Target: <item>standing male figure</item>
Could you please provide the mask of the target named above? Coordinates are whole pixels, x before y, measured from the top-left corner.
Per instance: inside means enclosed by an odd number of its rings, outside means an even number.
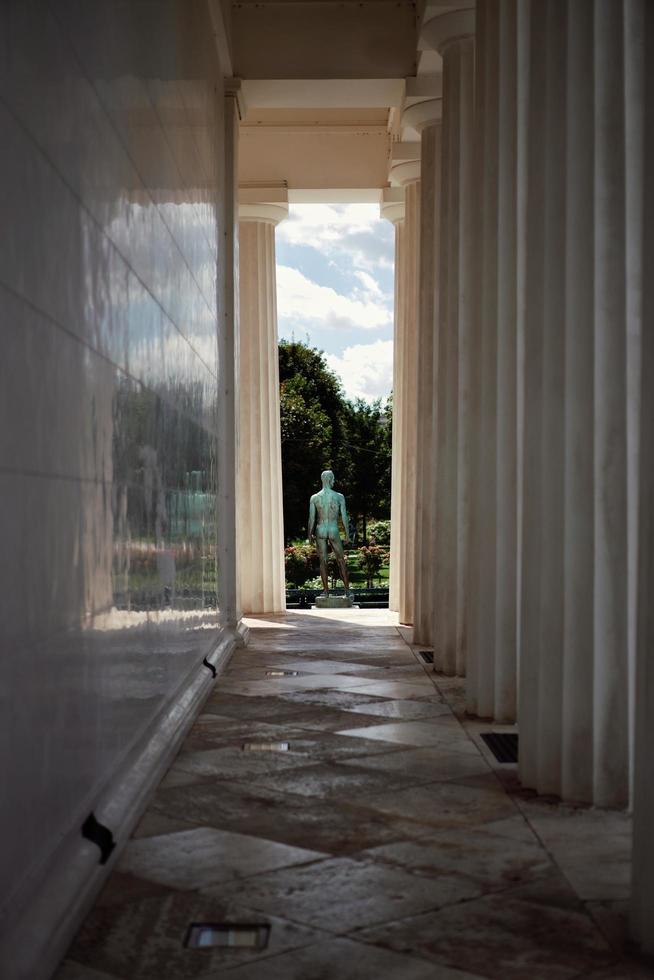
[[[320,561],[320,572],[325,596],[329,596],[327,562],[328,542],[331,543],[345,588],[346,594],[350,592],[348,572],[338,526],[338,517],[340,513],[346,535],[345,540],[349,544],[349,527],[344,496],[333,490],[335,479],[332,471],[328,470],[321,473],[322,490],[311,496],[308,527],[309,540],[315,537]]]

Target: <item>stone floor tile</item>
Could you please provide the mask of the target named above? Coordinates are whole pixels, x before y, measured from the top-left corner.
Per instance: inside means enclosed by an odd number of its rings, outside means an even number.
[[[434,909],[462,900],[478,893],[476,886],[464,878],[454,875],[443,875],[436,879],[427,879],[376,863],[356,861],[348,858],[335,858],[303,867],[285,869],[246,879],[236,884],[206,889],[206,894],[231,898],[263,912],[283,912],[285,918],[338,933],[344,933],[376,923],[387,922],[428,909]]]
[[[407,720],[421,719],[451,714],[451,710],[448,705],[428,701],[390,700],[374,705],[355,705],[347,710],[352,713],[362,713],[396,719]]]
[[[329,731],[334,732],[347,727],[363,728],[377,725],[379,721],[379,716],[365,713],[352,713],[335,708],[325,706],[311,705],[301,708],[298,704],[296,712],[292,717],[291,721],[294,727],[316,731]]]
[[[254,751],[246,751],[239,745],[185,753],[179,756],[175,763],[174,771],[196,774],[202,777],[229,780],[247,780],[309,765],[313,761],[298,752]],[[286,741],[286,733],[281,731],[275,739],[264,738],[261,744],[273,744]],[[163,782],[160,787],[166,788]]]
[[[352,684],[349,689],[355,692],[378,695],[392,699],[400,699],[417,700],[423,698],[430,698],[436,701],[440,700],[438,692],[428,679],[421,683],[406,683],[399,681],[367,680],[359,684]]]
[[[129,842],[122,854],[117,866],[119,871],[178,890],[195,890],[210,884],[236,879],[297,864],[304,864],[324,858],[325,854],[238,833],[206,827],[199,827],[191,830]]]
[[[534,836],[530,842],[517,841],[495,834],[492,823],[479,827],[467,827],[462,830],[450,830],[422,837],[418,840],[399,842],[370,849],[359,856],[392,865],[428,877],[454,873],[464,875],[478,884],[480,892],[497,891],[552,873],[553,867],[550,857]]]
[[[264,980],[261,971],[265,965],[265,980],[480,980],[479,976],[445,968],[435,973],[433,965],[413,958],[343,938],[338,938],[266,959],[264,963],[247,965],[230,971],[228,975],[235,980]],[[208,976],[204,980],[214,980]]]
[[[448,752],[438,748],[417,748],[413,747],[390,753],[339,760],[340,764],[378,770],[387,773],[400,772],[425,782],[460,779],[477,774],[488,772],[488,768],[481,756],[466,752]]]
[[[479,757],[479,753],[473,742],[465,735],[456,719],[451,714],[437,717],[428,721],[407,721],[387,723],[365,729],[365,739],[375,739],[420,747],[441,745],[449,751],[465,752]],[[360,737],[361,729],[344,729],[337,734]]]
[[[588,808],[579,808],[537,800],[532,801],[520,800],[518,804],[528,820],[542,839],[581,898],[585,900],[603,900],[628,898],[631,875],[631,819],[626,813]]]
[[[66,958],[52,978],[52,980],[124,980],[124,978],[117,978],[116,974],[110,974],[93,969],[87,965],[82,965]]]
[[[220,977],[232,967],[264,959],[269,956],[316,942],[324,937],[323,933],[273,915],[264,915],[241,904],[190,892],[179,892],[156,899],[149,899],[123,906],[95,907],[85,921],[68,954],[68,960],[87,968],[98,970],[121,980],[187,980],[214,975]],[[242,948],[186,949],[183,944],[188,927],[192,922],[224,922],[271,923],[269,947],[263,951]]]
[[[143,816],[132,834],[132,839],[138,839],[144,837],[157,836],[162,834],[171,833],[181,830],[189,829],[197,825],[194,822],[188,819],[169,817],[164,814],[148,809]]]
[[[245,720],[239,723],[234,719],[232,724],[224,727],[220,725],[213,726],[205,724],[193,727],[183,744],[178,758],[187,753],[226,747],[240,748],[245,741],[269,741],[274,742],[287,740],[288,724],[271,724],[263,722],[256,722]]]
[[[386,699],[378,696],[339,690],[314,690],[312,691],[296,691],[280,695],[280,698],[292,704],[303,705],[307,704],[337,708],[341,710],[348,710],[349,707],[370,704],[381,704],[386,703]]]
[[[299,708],[286,700],[275,696],[258,698],[250,698],[239,695],[230,695],[226,693],[220,693],[211,697],[206,704],[204,710],[208,713],[202,715],[195,724],[211,724],[212,717],[219,713],[223,723],[229,718],[228,724],[242,724],[246,721],[269,723],[286,723]]]
[[[167,773],[159,785],[162,788],[176,787],[194,784],[204,782],[208,777],[199,772],[187,771],[173,766]]]
[[[143,899],[169,894],[171,890],[167,885],[150,880],[122,871],[116,866],[109,876],[96,901],[97,906],[123,905]],[[131,845],[139,842],[131,841]]]
[[[397,791],[391,795],[383,794],[366,797],[366,805],[379,811],[407,819],[415,819],[442,829],[453,827],[470,827],[515,815],[515,809],[511,801],[501,792],[494,792],[484,788],[460,782],[436,782]]]
[[[348,766],[347,768],[337,763],[305,767],[300,770],[265,777],[259,781],[259,785],[281,793],[288,793],[323,801],[329,800],[360,801],[365,805],[365,798],[371,794],[392,793],[420,782],[420,778],[401,774]]]
[[[563,909],[512,898],[500,893],[385,925],[363,931],[360,937],[400,952],[409,950],[436,963],[478,973],[493,980],[567,980],[577,977],[585,971],[610,964],[615,958],[589,916],[582,910]]]
[[[255,785],[222,782],[194,786],[187,788],[158,791],[150,808],[172,818],[181,813],[196,824],[243,833],[308,849],[336,854],[351,854],[376,845],[421,835],[426,832],[420,814],[405,821],[400,814],[384,814],[366,806],[358,807],[347,804],[326,808],[323,802],[296,796],[289,807],[289,797]]]

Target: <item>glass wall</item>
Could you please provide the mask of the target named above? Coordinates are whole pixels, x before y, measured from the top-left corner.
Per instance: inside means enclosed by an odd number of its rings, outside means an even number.
[[[2,816],[5,838],[12,841],[0,854],[1,912],[4,920],[45,872],[55,844],[78,828],[131,749],[144,738],[217,642],[216,555],[217,282],[224,259],[216,245],[223,239],[216,181],[222,169],[222,91],[207,3],[200,0],[57,0],[53,3],[25,0],[0,6],[0,377],[0,484],[2,524],[0,634]]]

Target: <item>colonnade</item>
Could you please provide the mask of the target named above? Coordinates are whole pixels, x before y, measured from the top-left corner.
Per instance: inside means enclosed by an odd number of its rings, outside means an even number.
[[[652,197],[642,176],[654,162],[653,138],[644,125],[654,106],[646,56],[654,49],[654,14],[644,0],[486,0],[471,10],[437,16],[422,27],[421,41],[442,53],[443,65],[440,178],[423,128],[421,154],[422,228],[415,321],[406,323],[421,349],[420,374],[416,390],[395,389],[395,412],[416,418],[418,453],[414,499],[420,529],[429,514],[433,529],[415,540],[413,610],[414,640],[433,645],[437,670],[467,676],[467,709],[471,713],[497,722],[519,721],[521,782],[541,792],[600,806],[627,807],[633,798],[635,820],[634,931],[650,952],[654,946],[654,853],[649,830],[654,820],[654,770],[647,751],[654,735],[652,517],[652,342],[643,325],[654,302]],[[400,541],[395,563],[411,563]],[[397,283],[401,307],[403,283],[411,281],[404,271]],[[440,248],[428,243],[438,222]]]

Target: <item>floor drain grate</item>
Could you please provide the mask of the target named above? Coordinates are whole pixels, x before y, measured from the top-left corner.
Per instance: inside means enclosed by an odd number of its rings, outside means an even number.
[[[434,664],[434,656],[433,652],[421,650],[417,653],[424,663],[429,664]]]
[[[259,752],[282,752],[289,751],[289,742],[247,742],[242,745],[242,751]]]
[[[266,676],[271,677],[286,677],[288,676],[293,677],[298,676],[298,671],[282,670],[266,670]]]
[[[271,927],[267,924],[192,923],[189,927],[184,942],[184,946],[193,949],[207,949],[220,947],[265,949],[268,944]]]
[[[505,764],[518,762],[518,734],[514,733],[501,733],[492,732],[488,733],[481,733],[481,737],[491,750],[498,762]]]

